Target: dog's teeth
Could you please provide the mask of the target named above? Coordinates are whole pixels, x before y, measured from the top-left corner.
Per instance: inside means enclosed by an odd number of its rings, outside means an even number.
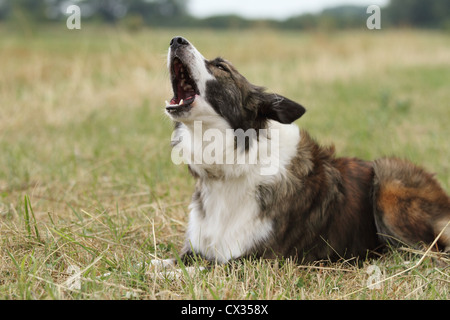
[[[179,105],[183,105],[184,102],[182,98],[179,103]]]
[[[166,106],[169,106],[170,104],[166,99],[165,102]]]

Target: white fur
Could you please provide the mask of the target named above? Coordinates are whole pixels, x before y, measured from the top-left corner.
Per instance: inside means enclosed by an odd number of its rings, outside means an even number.
[[[187,235],[188,242],[194,251],[200,253],[209,259],[225,262],[247,253],[257,244],[269,238],[272,231],[272,220],[260,216],[260,208],[256,195],[258,185],[276,183],[282,179],[286,172],[286,167],[296,153],[298,143],[300,139],[298,127],[294,125],[284,125],[272,120],[269,125],[269,133],[273,130],[277,130],[279,134],[278,144],[274,147],[278,150],[278,166],[277,174],[266,176],[260,174],[262,165],[260,160],[255,164],[235,164],[215,165],[191,164],[191,169],[204,178],[199,181],[203,202],[199,208],[194,201],[190,206],[190,214]],[[221,177],[220,179],[207,179],[206,167],[211,172]],[[257,147],[256,143],[253,148],[266,146],[260,141]],[[185,134],[190,130],[185,126],[182,130]],[[229,145],[224,152],[231,152]],[[183,143],[188,143],[189,139],[185,139]]]
[[[206,217],[193,203],[190,207],[191,210],[187,234],[187,239],[194,252],[200,253],[209,259],[224,262],[244,254],[258,243],[265,240],[271,235],[272,223],[269,219],[262,219],[258,216],[259,208],[255,198],[256,187],[251,177],[247,181],[244,177],[233,181],[211,180],[203,183],[202,189],[205,193],[203,207]]]

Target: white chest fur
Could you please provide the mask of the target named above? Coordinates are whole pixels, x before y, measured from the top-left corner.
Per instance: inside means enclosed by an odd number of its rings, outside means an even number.
[[[199,196],[190,205],[190,214],[187,235],[188,244],[194,252],[199,253],[209,259],[224,262],[251,252],[254,247],[269,238],[272,232],[272,221],[268,218],[262,216],[257,197],[258,186],[262,184],[274,184],[285,178],[288,165],[297,152],[297,146],[300,139],[298,127],[294,125],[283,125],[277,122],[269,122],[269,130],[276,130],[270,132],[270,144],[261,144],[265,140],[260,137],[257,147],[265,152],[261,154],[270,154],[272,162],[276,164],[277,168],[272,175],[261,174],[264,160],[259,158],[256,164],[196,164],[189,161],[192,170],[199,175],[197,190]],[[183,136],[183,139],[177,139],[187,152],[183,154],[185,156],[199,151],[191,147],[196,136],[189,133],[188,127],[180,127],[175,137]],[[225,143],[223,155],[233,150],[233,145]],[[262,149],[269,146],[271,150],[267,153]],[[215,178],[208,178],[208,172],[213,174]]]
[[[187,239],[193,250],[200,253],[208,259],[224,262],[247,253],[256,245],[270,236],[272,228],[272,222],[259,216],[259,205],[256,200],[256,185],[242,178],[224,181],[218,180],[204,182],[201,188],[202,201],[198,203],[193,202],[190,207],[191,211],[187,235]]]

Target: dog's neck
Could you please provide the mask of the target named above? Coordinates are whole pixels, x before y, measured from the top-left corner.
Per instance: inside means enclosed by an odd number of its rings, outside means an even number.
[[[188,164],[191,172],[195,178],[210,179],[233,179],[251,176],[253,181],[260,180],[253,177],[261,176],[261,180],[272,180],[286,171],[286,167],[294,155],[298,143],[300,139],[298,127],[294,125],[284,125],[274,121],[268,121],[268,128],[257,131],[232,130],[223,119],[219,120],[217,116],[213,127],[211,122],[201,122],[181,123],[177,124],[172,140],[173,152],[182,155],[184,163]]]

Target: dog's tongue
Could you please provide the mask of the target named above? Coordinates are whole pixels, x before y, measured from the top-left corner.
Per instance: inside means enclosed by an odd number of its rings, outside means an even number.
[[[175,97],[171,99],[170,103],[166,101],[166,108],[174,108],[186,106],[190,105],[195,99],[197,95],[193,95],[185,99],[181,99],[178,101]]]

